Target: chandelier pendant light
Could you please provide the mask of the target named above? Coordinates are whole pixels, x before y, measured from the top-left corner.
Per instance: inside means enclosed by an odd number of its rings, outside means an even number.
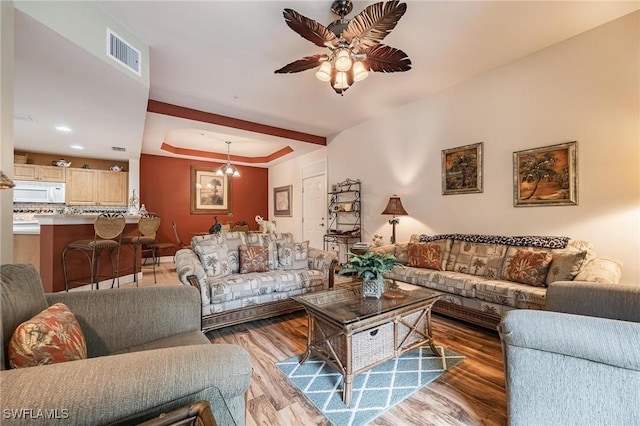
[[[230,163],[230,147],[231,141],[226,141],[227,147],[227,163],[219,167],[216,171],[216,176],[222,176],[226,175],[232,177],[239,177],[240,173],[236,167]]]
[[[404,51],[380,43],[394,28],[406,11],[407,5],[398,1],[379,2],[369,6],[351,20],[344,17],[353,10],[352,0],[334,0],[330,9],[340,17],[327,27],[290,9],[284,9],[283,15],[288,26],[302,37],[321,47],[329,49],[329,53],[311,55],[295,61],[275,71],[280,74],[295,73],[319,67],[315,77],[324,82],[329,82],[334,91],[341,95],[356,82],[364,80],[370,72],[381,72],[386,73],[407,71],[411,69],[411,61]]]

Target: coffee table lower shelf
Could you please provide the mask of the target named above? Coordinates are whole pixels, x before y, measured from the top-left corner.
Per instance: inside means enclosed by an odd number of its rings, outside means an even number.
[[[340,323],[306,306],[308,316],[309,328],[307,349],[300,362],[304,363],[312,353],[318,356],[343,375],[343,401],[346,406],[350,404],[354,377],[400,355],[418,347],[428,345],[435,356],[443,356],[436,348],[432,337],[431,326],[431,309],[438,298],[434,298],[414,305],[400,308],[358,321],[347,324]],[[370,299],[372,303],[376,303],[376,299]]]

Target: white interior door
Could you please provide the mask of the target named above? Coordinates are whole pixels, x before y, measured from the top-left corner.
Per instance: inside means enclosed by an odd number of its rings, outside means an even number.
[[[324,174],[311,177],[304,178],[302,182],[303,192],[303,209],[302,213],[303,233],[303,240],[309,240],[310,247],[323,249],[323,236],[325,235],[327,204],[326,179]]]

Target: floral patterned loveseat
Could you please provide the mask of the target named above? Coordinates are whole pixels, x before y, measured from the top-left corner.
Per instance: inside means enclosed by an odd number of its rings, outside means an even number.
[[[231,325],[299,310],[303,307],[289,297],[333,287],[334,274],[338,259],[334,253],[309,247],[307,242],[295,243],[291,233],[263,233],[223,232],[221,233],[194,237],[191,242],[191,249],[181,249],[176,254],[176,270],[181,283],[199,288],[202,300],[202,330],[206,331]]]
[[[401,264],[386,274],[386,278],[418,285],[446,293],[434,306],[434,311],[486,327],[495,329],[503,314],[512,309],[545,309],[546,286],[555,281],[580,281],[619,284],[623,264],[617,259],[610,257],[596,257],[591,243],[562,237],[520,236],[516,237],[467,234],[423,235],[413,234],[408,243],[398,243],[375,248],[377,252],[394,254]]]

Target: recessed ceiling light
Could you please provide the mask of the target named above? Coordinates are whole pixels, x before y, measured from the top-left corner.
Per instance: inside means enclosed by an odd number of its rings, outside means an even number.
[[[73,130],[67,126],[63,125],[57,125],[59,126],[55,126],[55,129],[61,132],[70,132]]]
[[[83,150],[84,148],[83,146],[77,145],[71,145],[70,148],[79,150]]]

